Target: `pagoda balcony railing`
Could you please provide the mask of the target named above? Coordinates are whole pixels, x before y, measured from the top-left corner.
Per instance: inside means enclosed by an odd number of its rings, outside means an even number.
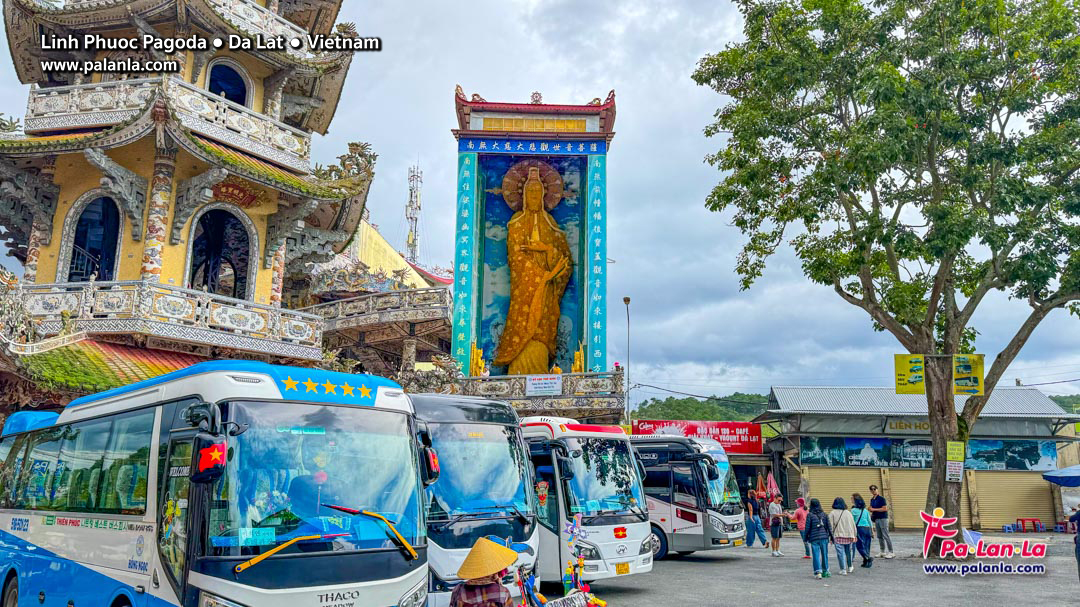
[[[75,331],[91,334],[137,334],[153,337],[158,342],[183,342],[194,345],[188,351],[210,355],[209,347],[217,347],[304,360],[320,360],[322,356],[322,319],[315,315],[148,281],[120,281],[22,285],[20,297],[36,323],[39,334],[46,336]]]
[[[143,111],[155,92],[164,86],[170,103],[182,125],[196,133],[303,173],[310,172],[310,134],[188,83],[176,76],[93,83],[69,86],[31,89],[23,130],[30,134],[65,129],[110,126],[125,122]]]
[[[307,39],[308,33],[305,29],[251,0],[206,0],[209,5],[236,28],[249,35],[261,35],[265,37],[285,37],[286,45],[285,51],[291,56],[303,60],[317,60],[326,55],[308,50]],[[293,48],[290,42],[295,38],[299,38],[304,42],[299,49]]]
[[[374,293],[317,305],[301,309],[302,311],[317,315],[325,320],[325,331],[332,331],[373,326],[395,322],[411,322],[416,323],[437,320],[450,321],[450,315],[453,304],[451,290],[441,287],[436,287]]]
[[[122,123],[134,117],[143,110],[161,84],[161,78],[139,78],[68,86],[41,88],[34,84],[31,89],[24,124],[24,132],[31,133],[62,129],[108,126]]]
[[[544,398],[551,399],[583,397],[612,397],[620,402],[624,395],[624,374],[620,371],[604,372],[568,373],[562,374],[562,395],[545,395]],[[506,375],[485,377],[465,377],[458,380],[465,395],[502,399],[527,399],[527,375]]]

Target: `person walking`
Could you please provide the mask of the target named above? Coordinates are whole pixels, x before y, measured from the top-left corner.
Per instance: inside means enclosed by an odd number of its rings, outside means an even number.
[[[845,502],[842,497],[836,497],[832,505],[832,510],[828,516],[830,525],[833,531],[833,538],[841,575],[846,575],[853,570],[854,551],[854,545],[857,539],[857,530],[852,513],[848,510]]]
[[[884,497],[879,494],[877,485],[870,485],[869,488],[873,497],[872,497],[869,508],[871,515],[878,537],[880,551],[877,556],[889,559],[894,558],[893,546],[889,532],[889,523],[888,506]]]
[[[1077,526],[1078,532],[1074,537],[1075,553],[1078,569],[1078,575],[1080,575],[1080,509],[1074,508],[1074,513],[1070,516],[1069,521]]]
[[[853,503],[852,515],[856,525],[857,531],[857,537],[856,548],[863,560],[861,567],[866,568],[872,567],[873,559],[871,555],[872,543],[872,526],[871,513],[867,510],[865,502],[860,494],[856,493],[852,495],[852,505]]]
[[[750,488],[747,494],[746,507],[747,547],[751,549],[754,545],[754,539],[759,538],[763,547],[768,545],[761,520],[762,512],[757,497],[757,492]]]
[[[780,551],[780,541],[783,535],[784,513],[782,503],[783,497],[778,494],[768,506],[769,524],[771,538],[772,552],[772,556],[777,557],[781,557],[785,555]]]
[[[812,563],[815,578],[819,579],[831,577],[828,559],[828,546],[832,533],[828,516],[823,512],[819,499],[811,498],[806,524],[807,540],[811,543]]]
[[[797,509],[788,516],[794,521],[799,532],[804,546],[804,554],[803,559],[811,559],[811,548],[806,536],[806,520],[808,511],[806,505],[805,499],[800,497],[796,499]]]

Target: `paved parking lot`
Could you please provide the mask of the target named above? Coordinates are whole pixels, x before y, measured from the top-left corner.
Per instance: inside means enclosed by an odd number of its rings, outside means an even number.
[[[995,539],[1010,540],[1026,537],[1051,542],[1046,559],[1012,559],[1007,562],[1045,562],[1047,574],[1034,576],[1008,575],[931,576],[922,571],[921,533],[893,533],[896,559],[876,559],[872,569],[861,569],[857,557],[855,571],[849,576],[837,576],[834,551],[829,554],[834,569],[832,579],[815,580],[812,576],[811,561],[802,559],[802,546],[798,536],[787,535],[782,541],[782,550],[788,556],[772,558],[769,550],[759,547],[700,553],[658,562],[652,573],[596,583],[594,593],[611,607],[699,606],[824,605],[829,607],[915,605],[995,607],[1001,605],[1040,605],[1051,606],[1080,604],[1080,587],[1071,536],[1052,534],[995,536]]]

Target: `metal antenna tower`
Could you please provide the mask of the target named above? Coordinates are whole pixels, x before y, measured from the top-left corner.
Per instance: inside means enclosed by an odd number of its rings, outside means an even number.
[[[407,245],[408,253],[406,259],[411,263],[415,264],[419,263],[419,221],[421,210],[421,200],[422,172],[418,165],[409,168],[409,199],[406,209],[406,216],[409,226],[409,231],[407,239]]]

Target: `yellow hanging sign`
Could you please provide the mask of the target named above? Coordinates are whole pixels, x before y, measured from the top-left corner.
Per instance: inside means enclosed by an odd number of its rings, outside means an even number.
[[[965,461],[965,443],[961,441],[947,441],[947,461],[961,462]]]
[[[984,355],[980,354],[953,355],[953,373],[954,395],[984,395],[983,385],[984,381]]]
[[[919,354],[895,354],[894,359],[896,394],[925,394],[925,373],[924,356]]]

